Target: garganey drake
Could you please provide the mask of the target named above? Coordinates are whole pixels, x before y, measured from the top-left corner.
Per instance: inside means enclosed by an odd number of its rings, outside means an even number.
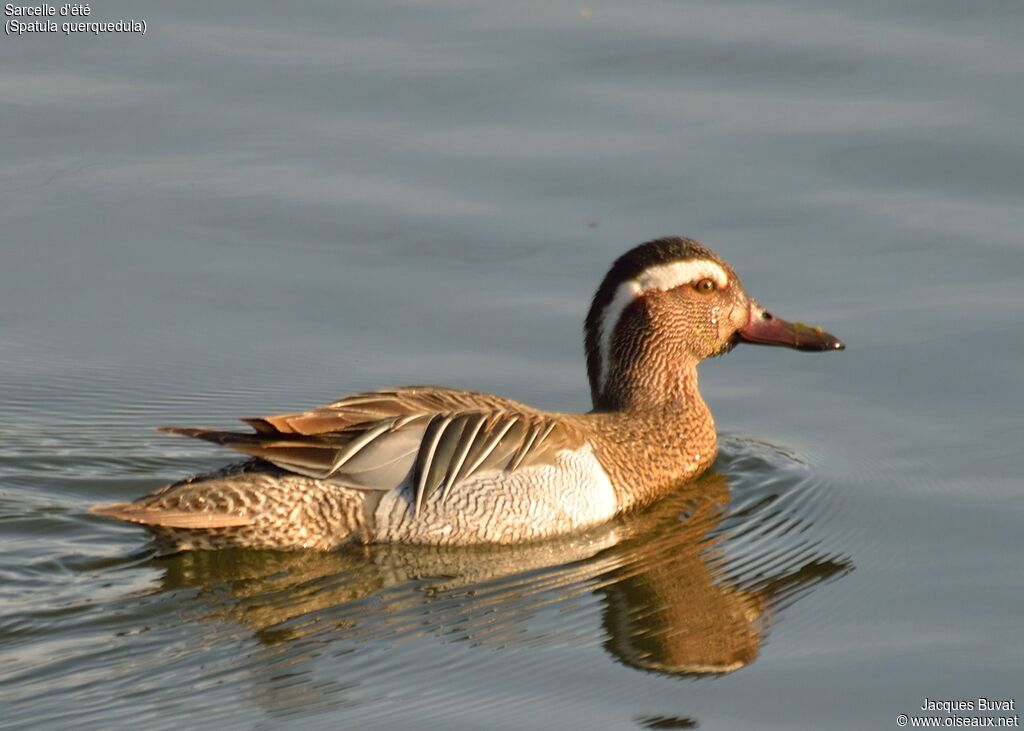
[[[356,394],[308,411],[242,420],[254,429],[245,434],[212,429],[168,427],[164,431],[216,442],[252,457],[249,461],[171,484],[135,501],[94,507],[91,512],[145,525],[164,551],[229,547],[329,550],[348,543],[392,542],[430,544],[521,543],[576,531],[647,505],[677,485],[701,475],[716,458],[717,440],[713,418],[698,389],[697,364],[744,342],[813,351],[842,350],[844,344],[823,330],[776,318],[746,294],[731,265],[692,239],[669,237],[640,244],[617,259],[596,292],[583,328],[593,411],[583,414],[542,411],[500,396],[433,386],[419,386]]]

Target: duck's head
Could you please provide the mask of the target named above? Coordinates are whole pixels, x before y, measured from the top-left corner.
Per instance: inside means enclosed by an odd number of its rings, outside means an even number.
[[[590,384],[595,410],[611,410],[668,399],[691,378],[698,361],[726,352],[740,342],[787,347],[807,351],[841,350],[845,346],[835,337],[821,329],[776,318],[746,293],[740,280],[730,265],[710,250],[692,239],[669,237],[640,244],[617,259],[594,296],[585,324],[585,343]]]

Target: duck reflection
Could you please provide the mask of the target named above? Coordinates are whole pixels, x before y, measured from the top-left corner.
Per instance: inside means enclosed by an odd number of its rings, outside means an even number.
[[[773,611],[819,582],[852,570],[851,562],[814,556],[795,568],[785,569],[747,581],[730,576],[733,565],[740,562],[762,564],[762,571],[771,571],[773,566],[792,566],[786,545],[775,546],[772,554],[730,556],[728,541],[741,533],[720,529],[729,497],[725,477],[714,474],[700,487],[713,493],[713,497],[675,506],[681,512],[655,516],[649,533],[640,530],[617,547],[629,556],[629,568],[619,579],[600,588],[605,600],[603,620],[606,636],[605,648],[618,660],[637,669],[673,674],[701,675],[730,673],[755,661]],[[804,547],[797,543],[788,547],[798,552]],[[675,517],[680,523],[672,530]]]
[[[756,660],[773,611],[823,581],[853,569],[849,561],[807,553],[807,544],[783,540],[786,520],[801,524],[801,519],[766,507],[730,513],[730,487],[724,475],[713,473],[683,487],[645,512],[629,516],[599,530],[556,541],[516,546],[445,547],[384,545],[360,547],[337,553],[291,553],[246,551],[190,552],[158,560],[164,565],[163,590],[197,588],[196,606],[205,619],[233,621],[250,628],[267,645],[307,638],[358,643],[381,639],[391,641],[432,632],[447,639],[494,645],[562,640],[574,631],[561,626],[539,631],[529,619],[549,607],[560,607],[593,593],[602,598],[602,621],[607,652],[625,665],[651,672],[696,675],[730,673]],[[756,576],[747,578],[742,566],[756,566]],[[771,529],[761,536],[757,529],[771,520]],[[593,626],[576,631],[593,637]]]

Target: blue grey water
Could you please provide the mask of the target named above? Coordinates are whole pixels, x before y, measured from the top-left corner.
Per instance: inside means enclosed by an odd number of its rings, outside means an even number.
[[[1024,530],[1024,285],[1023,5],[1015,0],[573,2],[131,3],[94,2],[90,20],[146,19],[147,34],[3,36],[0,48],[0,725],[12,728],[519,728],[888,729],[928,699],[1024,698]],[[91,503],[128,499],[231,458],[215,447],[154,432],[163,423],[229,425],[234,417],[305,408],[363,388],[432,382],[497,392],[550,409],[588,409],[580,329],[590,295],[612,259],[631,245],[665,233],[695,236],[730,260],[753,295],[779,315],[823,326],[847,341],[847,351],[823,356],[745,346],[702,366],[702,385],[724,439],[715,474],[626,523],[542,548],[453,552],[375,549],[322,555],[229,552],[155,559],[141,553],[145,532],[88,515]]]

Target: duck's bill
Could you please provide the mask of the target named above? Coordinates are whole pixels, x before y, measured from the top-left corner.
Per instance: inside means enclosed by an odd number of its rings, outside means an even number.
[[[736,335],[738,341],[762,345],[787,347],[804,351],[828,351],[845,349],[845,345],[834,336],[818,327],[814,327],[798,322],[790,322],[774,316],[755,303],[751,308],[751,315],[748,324],[739,330]]]

